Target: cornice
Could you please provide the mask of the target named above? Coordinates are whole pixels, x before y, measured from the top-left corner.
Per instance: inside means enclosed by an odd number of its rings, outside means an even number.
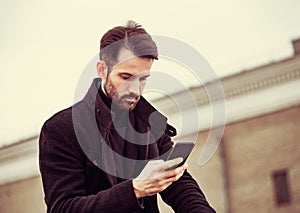
[[[16,143],[0,148],[0,185],[1,185],[32,177],[39,175],[38,164],[38,147],[37,149],[38,144],[37,142],[38,136],[34,136],[25,140],[22,140]]]
[[[11,145],[4,147],[3,146],[0,150],[0,165],[3,164],[8,163],[11,161],[19,160],[28,157],[35,157],[37,154],[37,140],[38,136],[34,136],[27,139],[23,140],[20,141]]]
[[[258,78],[256,82],[246,84],[236,88],[227,90],[225,88],[225,98],[231,98],[237,96],[245,95],[245,94],[259,90],[264,89],[288,82],[300,78],[300,69],[297,70],[293,70],[289,72],[282,73],[275,76],[270,77],[263,79],[259,79]]]

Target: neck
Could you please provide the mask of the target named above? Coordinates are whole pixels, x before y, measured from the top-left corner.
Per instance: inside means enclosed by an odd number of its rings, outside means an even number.
[[[105,80],[102,80],[101,83],[101,89],[105,96],[108,97],[104,86],[105,84]]]
[[[121,117],[125,116],[128,111],[126,110],[121,109],[116,105],[115,104],[113,108],[112,105],[113,104],[114,104],[111,98],[108,96],[104,86],[104,83],[102,82],[100,91],[100,95],[102,99],[106,105],[110,110],[114,109],[113,112],[121,118]]]

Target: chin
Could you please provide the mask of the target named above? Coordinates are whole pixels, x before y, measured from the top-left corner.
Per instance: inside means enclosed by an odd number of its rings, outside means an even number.
[[[121,102],[123,103],[118,103],[118,105],[117,105],[119,110],[124,111],[131,111],[135,108],[136,104],[137,103],[134,103],[130,104],[126,102]]]
[[[138,102],[138,100],[131,102],[129,102],[125,100],[121,100],[118,104],[118,105],[121,110],[132,111],[136,106]]]
[[[136,107],[136,103],[131,104],[129,105],[128,103],[127,106],[123,108],[124,110],[131,111]]]

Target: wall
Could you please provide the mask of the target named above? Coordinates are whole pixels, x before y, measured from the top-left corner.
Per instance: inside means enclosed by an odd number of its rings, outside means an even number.
[[[2,185],[0,187],[0,212],[3,213],[41,213],[46,212],[44,203],[43,198],[43,193],[40,176],[35,177],[24,180],[8,184]]]
[[[300,134],[300,105],[284,110],[233,124],[227,125],[223,139],[224,152],[226,153],[226,162],[227,166],[230,207],[231,213],[240,212],[253,212],[254,208],[256,213],[264,212],[270,212],[274,213],[278,212],[300,212],[300,146],[299,142]],[[272,172],[281,169],[288,169],[288,175],[291,193],[291,204],[280,206],[276,204],[272,179]]]

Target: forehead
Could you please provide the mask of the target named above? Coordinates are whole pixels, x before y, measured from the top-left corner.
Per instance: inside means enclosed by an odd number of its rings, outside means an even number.
[[[131,51],[123,49],[123,50],[120,51],[118,58],[119,63],[112,67],[112,72],[124,72],[128,73],[132,75],[138,75],[144,73],[149,73],[150,70],[153,62],[153,59],[145,58],[134,55]]]

